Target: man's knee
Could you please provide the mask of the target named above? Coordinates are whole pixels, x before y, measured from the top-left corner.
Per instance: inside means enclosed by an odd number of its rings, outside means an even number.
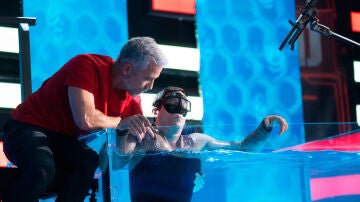
[[[53,179],[54,180],[56,172],[56,170],[54,162],[50,161],[52,162],[49,162],[45,163],[38,167],[36,167],[32,169],[34,173],[34,175],[37,175],[38,179],[40,179],[46,182],[48,183],[46,184],[52,183]]]
[[[35,192],[41,192],[45,191],[48,186],[54,181],[55,177],[55,167],[53,166],[44,166],[42,167],[35,167],[27,169],[21,169],[24,171],[22,175],[21,174],[21,178],[27,178],[27,180],[26,180],[28,184],[32,184],[34,190],[38,190]]]

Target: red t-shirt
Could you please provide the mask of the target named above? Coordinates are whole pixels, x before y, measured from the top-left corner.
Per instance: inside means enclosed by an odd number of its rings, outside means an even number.
[[[18,121],[32,124],[46,128],[56,132],[63,133],[77,137],[85,132],[79,130],[76,126],[73,118],[68,99],[68,86],[74,86],[85,90],[93,94],[96,109],[109,116],[120,116],[123,118],[137,114],[142,114],[142,109],[140,103],[140,96],[133,97],[125,91],[116,93],[113,89],[111,78],[111,70],[114,60],[106,56],[90,54],[83,54],[73,58],[68,62],[52,76],[44,82],[40,88],[30,96],[14,110],[11,113],[12,118]]]

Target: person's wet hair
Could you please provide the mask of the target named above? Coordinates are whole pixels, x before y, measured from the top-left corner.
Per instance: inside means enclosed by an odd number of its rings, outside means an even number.
[[[155,108],[160,109],[161,106],[164,106],[165,109],[168,113],[173,114],[182,114],[185,118],[187,114],[187,113],[191,111],[191,103],[187,98],[185,95],[185,91],[181,88],[170,86],[159,92],[155,98],[153,105]]]
[[[185,90],[179,87],[169,86],[165,88],[158,93],[156,95],[153,102],[153,107],[155,107],[159,109],[160,109],[161,105],[162,107],[163,100],[167,94],[174,92],[179,92],[179,91],[183,93],[185,96]]]

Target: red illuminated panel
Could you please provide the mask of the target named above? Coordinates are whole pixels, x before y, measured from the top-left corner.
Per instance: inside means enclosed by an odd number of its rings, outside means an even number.
[[[320,200],[325,199],[330,199],[337,196],[339,196],[360,195],[360,188],[359,190],[360,182],[360,177],[359,173],[354,175],[348,175],[338,176],[319,178],[311,178],[310,182],[311,188],[311,195],[312,201]]]
[[[171,13],[190,14],[194,15],[196,13],[195,4],[195,0],[152,0],[152,10],[154,11],[169,12]]]
[[[340,151],[355,152],[359,152],[360,150],[360,132],[355,133],[346,135],[340,135],[337,137],[328,138],[326,139],[313,141],[298,145],[278,150],[277,151],[295,150],[296,151],[314,151],[331,150]]]
[[[351,12],[351,23],[352,31],[355,32],[360,32],[360,12]]]

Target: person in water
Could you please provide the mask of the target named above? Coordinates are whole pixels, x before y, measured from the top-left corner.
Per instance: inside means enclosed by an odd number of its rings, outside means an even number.
[[[192,194],[194,186],[194,180],[201,174],[200,165],[200,159],[192,158],[185,158],[174,151],[198,151],[224,149],[251,152],[260,150],[268,136],[272,130],[272,126],[277,122],[280,126],[279,134],[283,134],[287,130],[288,126],[286,120],[280,116],[276,115],[272,115],[266,116],[258,127],[241,142],[229,142],[218,140],[208,135],[201,133],[193,133],[186,135],[182,135],[185,124],[187,113],[191,111],[191,103],[187,98],[183,89],[178,87],[169,86],[158,93],[155,97],[153,104],[154,126],[149,129],[153,132],[143,134],[137,133],[135,128],[130,124],[124,125],[116,130],[116,142],[118,154],[125,154],[123,155],[114,155],[113,164],[113,169],[120,168],[128,162],[130,171],[129,175],[131,200],[134,202],[147,201],[180,201],[182,202],[191,201]],[[169,151],[168,155],[140,155],[143,154],[150,154]]]

